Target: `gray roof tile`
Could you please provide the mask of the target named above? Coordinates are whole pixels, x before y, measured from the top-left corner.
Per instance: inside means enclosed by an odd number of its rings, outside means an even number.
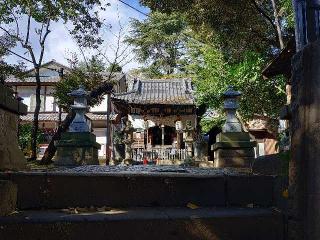
[[[123,93],[115,93],[113,96],[113,100],[117,100],[124,101],[128,103],[141,104],[167,104],[190,105],[195,105],[194,91],[191,80],[192,79],[184,78],[181,79],[162,79],[140,80],[136,80],[131,91]]]

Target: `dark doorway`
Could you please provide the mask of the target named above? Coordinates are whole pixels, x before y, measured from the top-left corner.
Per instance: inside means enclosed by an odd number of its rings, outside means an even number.
[[[161,127],[157,126],[156,126],[149,129],[149,136],[151,139],[151,145],[162,145],[162,131]],[[174,127],[166,126],[164,128],[164,145],[172,145],[174,140],[176,137],[175,129]]]

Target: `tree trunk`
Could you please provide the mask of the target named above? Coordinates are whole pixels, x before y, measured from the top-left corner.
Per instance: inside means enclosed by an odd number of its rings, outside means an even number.
[[[284,44],[282,34],[281,28],[279,20],[278,13],[276,5],[275,0],[271,0],[272,5],[273,9],[274,16],[274,20],[276,27],[278,38],[281,51],[284,47]]]
[[[41,160],[40,164],[45,165],[52,163],[52,158],[54,157],[56,150],[56,148],[54,144],[55,141],[60,139],[63,132],[66,132],[69,126],[73,120],[75,116],[75,113],[71,112],[69,112],[66,117],[64,121],[60,124],[57,130],[51,140]]]
[[[68,113],[65,120],[62,123],[58,128],[50,142],[42,158],[40,163],[44,165],[52,163],[52,159],[55,154],[56,150],[56,148],[54,145],[54,141],[59,140],[63,132],[66,132],[73,119],[75,115],[74,113]],[[90,92],[90,98],[96,98],[106,93],[110,93],[112,90],[113,86],[110,82],[106,82],[99,86],[95,89]]]
[[[36,104],[34,114],[32,132],[31,150],[32,150],[31,160],[36,160],[37,158],[37,138],[39,126],[38,123],[39,123],[38,119],[41,105],[41,97],[40,99],[41,85],[40,76],[39,67],[35,67],[36,88]]]
[[[111,95],[109,92],[107,95],[107,113],[106,130],[106,165],[109,165],[111,156],[110,152],[111,140],[111,126],[110,122],[111,104]]]

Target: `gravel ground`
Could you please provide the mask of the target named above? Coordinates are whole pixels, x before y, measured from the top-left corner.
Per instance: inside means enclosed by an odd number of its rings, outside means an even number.
[[[85,166],[80,166],[71,168],[57,169],[53,170],[56,172],[71,173],[133,173],[137,174],[142,173],[140,174],[165,173],[170,173],[179,174],[177,173],[185,174],[208,175],[224,175],[222,174],[230,175],[242,173],[247,173],[249,172],[237,169],[220,169],[204,168],[192,167],[170,166],[148,165],[139,165],[127,166],[123,165],[111,166],[87,165]]]

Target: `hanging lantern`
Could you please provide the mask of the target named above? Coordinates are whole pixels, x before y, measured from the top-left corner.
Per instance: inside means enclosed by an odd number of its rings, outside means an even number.
[[[149,128],[149,124],[148,120],[144,120],[143,125],[143,126],[145,130]]]
[[[177,132],[178,131],[179,132],[183,130],[183,125],[181,120],[179,120],[175,122],[175,127]]]

